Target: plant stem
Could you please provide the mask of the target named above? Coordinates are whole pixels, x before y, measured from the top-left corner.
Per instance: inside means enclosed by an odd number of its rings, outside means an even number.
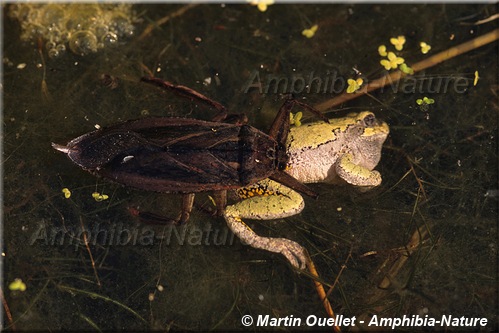
[[[434,66],[442,62],[493,42],[499,39],[499,28],[476,38],[436,54],[411,66],[415,73]],[[356,98],[375,90],[396,82],[409,75],[397,70],[371,82],[365,85],[355,93],[344,93],[340,95],[314,106],[314,108],[322,112],[339,105],[345,102]]]

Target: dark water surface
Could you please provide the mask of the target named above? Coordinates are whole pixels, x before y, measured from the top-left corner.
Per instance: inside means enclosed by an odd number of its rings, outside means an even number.
[[[213,112],[139,82],[148,67],[158,77],[193,88],[229,107],[232,112],[245,112],[253,125],[266,131],[281,103],[282,93],[292,91],[312,106],[330,99],[346,88],[342,80],[355,77],[357,69],[367,82],[384,74],[377,49],[382,43],[392,50],[389,38],[403,35],[407,38],[403,51],[397,52],[409,65],[497,28],[497,20],[480,25],[466,25],[496,13],[495,5],[302,5],[272,5],[264,13],[249,5],[210,5],[193,7],[139,38],[147,25],[181,9],[184,5],[134,5],[139,20],[133,37],[85,56],[68,52],[53,60],[43,53],[44,66],[35,42],[22,42],[20,23],[7,16],[9,6],[4,7],[3,66],[3,181],[3,294],[13,319],[4,316],[4,327],[11,329],[88,329],[169,330],[245,329],[240,320],[245,315],[287,318],[327,317],[310,278],[293,270],[283,257],[245,246],[227,230],[224,221],[195,208],[187,229],[141,224],[129,213],[130,206],[172,217],[179,212],[180,197],[133,190],[94,177],[83,171],[50,146],[52,142],[63,144],[79,135],[116,122],[152,115],[210,118]],[[368,321],[373,314],[384,318],[457,316],[487,318],[489,324],[468,329],[494,331],[498,324],[497,314],[498,112],[497,41],[420,72],[415,90],[398,88],[375,91],[337,107],[328,117],[370,109],[391,126],[378,169],[384,178],[381,186],[363,194],[351,188],[319,184],[311,187],[321,194],[318,200],[307,198],[303,214],[275,221],[249,223],[261,235],[294,239],[309,250],[325,285],[335,313]],[[288,82],[261,93],[254,83],[267,84],[272,77],[288,78]],[[9,290],[8,285],[19,277],[27,286],[25,292]],[[317,23],[319,29],[311,39],[302,36],[302,31]],[[211,207],[208,195],[197,196],[197,207]],[[91,197],[93,192],[108,194],[109,199],[98,202]],[[433,47],[426,56],[420,52],[420,40]],[[436,102],[425,107],[415,102],[426,96]],[[101,80],[104,73],[116,77],[116,85]],[[300,85],[300,78],[316,87],[310,91]],[[72,196],[66,200],[61,189],[70,188]],[[475,70],[480,74],[477,86],[473,85]],[[281,325],[280,330],[307,329]],[[81,229],[88,230],[86,247]],[[41,89],[44,72],[47,90]]]

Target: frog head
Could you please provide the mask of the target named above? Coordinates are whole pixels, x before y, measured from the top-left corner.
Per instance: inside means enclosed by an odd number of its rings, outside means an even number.
[[[372,170],[378,163],[380,159],[382,146],[389,133],[389,126],[383,121],[377,119],[373,113],[369,111],[365,111],[355,114],[351,114],[346,117],[346,123],[350,124],[344,128],[345,132],[345,143],[353,158],[352,162],[369,170]]]

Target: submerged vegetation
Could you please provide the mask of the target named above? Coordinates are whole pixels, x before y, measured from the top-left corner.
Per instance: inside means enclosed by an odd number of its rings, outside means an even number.
[[[85,174],[51,149],[51,142],[62,142],[97,127],[150,115],[211,119],[210,110],[140,84],[137,79],[148,73],[193,88],[229,107],[233,111],[246,113],[252,125],[266,131],[281,103],[281,94],[296,88],[295,97],[326,112],[328,118],[369,109],[390,125],[390,133],[378,168],[384,178],[381,186],[363,194],[345,186],[315,185],[319,200],[308,199],[301,215],[275,221],[250,223],[262,235],[294,239],[309,250],[336,315],[365,319],[410,316],[488,318],[486,330],[493,331],[498,326],[497,311],[498,120],[497,41],[469,48],[465,54],[439,59],[439,54],[495,32],[495,5],[478,4],[470,5],[323,5],[281,4],[261,6],[212,4],[208,5],[133,5],[133,33],[126,36],[127,42],[93,52],[67,52],[64,57],[52,58],[47,47],[24,37],[23,28],[9,11],[19,8],[8,4],[4,9],[4,130],[3,135],[4,207],[3,295],[5,314],[4,327],[12,330],[49,329],[155,329],[160,330],[241,329],[241,317],[246,314],[285,318],[328,317],[308,275],[296,273],[280,256],[253,249],[232,238],[223,221],[207,213],[213,206],[208,194],[201,196],[185,230],[170,226],[139,224],[133,213],[137,208],[170,216],[179,210],[180,197],[132,190]],[[260,93],[255,73],[262,77],[288,78],[286,89]],[[327,90],[306,89],[308,77],[316,89],[320,79],[335,78],[334,94],[329,80]],[[292,116],[296,126],[308,123],[310,116]]]

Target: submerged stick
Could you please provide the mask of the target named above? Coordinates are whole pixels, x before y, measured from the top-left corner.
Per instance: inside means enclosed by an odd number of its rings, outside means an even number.
[[[3,304],[4,308],[10,327],[6,327],[15,331],[16,329],[14,324],[12,315],[10,309],[6,300],[3,293],[2,287],[0,285],[0,297]]]
[[[166,23],[172,19],[178,17],[182,15],[189,10],[199,5],[200,4],[188,4],[179,8],[175,12],[171,13],[155,22],[148,25],[139,37],[138,40],[142,40],[146,37],[156,28]]]
[[[82,217],[80,215],[80,221],[83,234],[83,240],[90,258],[91,263],[94,273],[96,280],[97,285],[101,288],[101,284],[97,270],[93,256],[89,246],[89,243],[87,237],[87,231],[86,231],[84,226]]]
[[[499,39],[499,29],[496,29],[490,32],[469,41],[443,51],[434,55],[411,66],[415,73],[434,66],[442,62],[493,42]],[[356,98],[375,90],[396,82],[409,75],[397,70],[371,82],[365,85],[355,93],[344,93],[331,99],[314,106],[316,109],[323,112],[331,108],[339,105],[345,102]]]
[[[46,80],[46,66],[44,57],[43,52],[43,46],[41,37],[39,37],[38,40],[38,52],[40,56],[43,69],[43,73],[42,77],[41,86],[42,98],[43,98],[45,102],[51,102],[52,98],[48,89],[48,86]]]
[[[322,283],[320,282],[320,278],[316,269],[315,265],[310,257],[307,251],[308,261],[307,266],[311,275],[315,278],[313,281],[317,292],[329,317],[334,319],[335,325],[334,323],[333,330],[337,333],[341,333],[341,329],[336,323],[336,317],[329,301],[326,293]]]

